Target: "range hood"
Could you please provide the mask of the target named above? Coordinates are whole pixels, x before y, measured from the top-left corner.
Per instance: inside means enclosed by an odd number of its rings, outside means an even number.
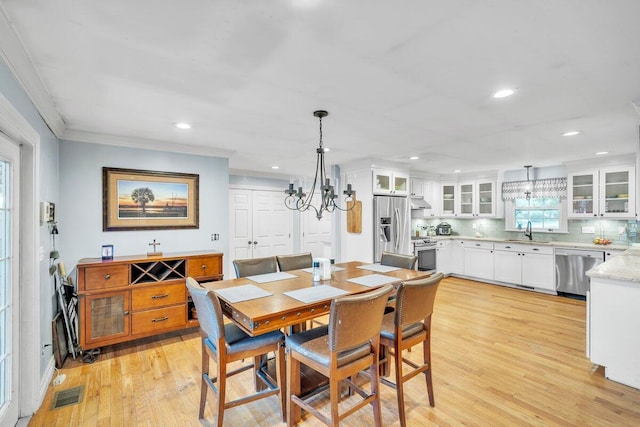
[[[412,210],[423,209],[431,209],[431,205],[422,198],[411,198],[410,201]]]

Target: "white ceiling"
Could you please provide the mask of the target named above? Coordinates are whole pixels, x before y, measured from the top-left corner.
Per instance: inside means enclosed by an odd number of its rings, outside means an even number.
[[[285,177],[312,174],[319,127],[311,112],[324,108],[331,114],[322,122],[328,163],[382,159],[403,162],[415,170],[446,174],[457,168],[465,172],[557,165],[565,161],[593,158],[598,150],[614,155],[637,152],[639,116],[632,101],[640,99],[640,1],[636,0],[493,0],[405,1],[371,0],[175,1],[163,0],[0,0],[0,6],[28,56],[22,63],[3,45],[3,56],[27,84],[30,69],[49,94],[35,103],[60,138],[165,148],[176,144],[183,151],[228,155],[231,169],[270,173],[274,164]],[[491,93],[506,86],[518,89],[514,97],[493,100]],[[189,132],[172,127],[179,120],[193,124]],[[569,138],[560,134],[577,128],[583,134]],[[419,161],[408,162],[411,155],[421,156]]]

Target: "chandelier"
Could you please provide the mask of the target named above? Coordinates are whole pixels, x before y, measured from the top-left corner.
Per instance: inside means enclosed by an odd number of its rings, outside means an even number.
[[[285,206],[290,209],[302,212],[310,210],[314,210],[318,220],[320,220],[324,212],[332,213],[336,208],[340,210],[345,211],[352,209],[355,203],[351,203],[349,207],[349,202],[355,199],[355,190],[353,190],[351,184],[347,184],[347,188],[343,193],[348,206],[345,210],[336,204],[336,196],[334,187],[327,176],[325,166],[324,155],[326,150],[323,146],[322,133],[322,119],[328,115],[328,111],[318,110],[313,113],[314,116],[319,118],[319,146],[316,150],[317,156],[315,175],[312,187],[308,195],[304,193],[301,185],[295,191],[294,184],[290,183],[288,189],[285,190]],[[317,192],[320,198],[320,205],[316,207],[312,203]],[[318,185],[319,189],[315,189]]]

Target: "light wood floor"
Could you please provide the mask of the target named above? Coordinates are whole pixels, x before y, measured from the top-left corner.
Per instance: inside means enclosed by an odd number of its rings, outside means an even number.
[[[505,425],[628,426],[640,424],[640,391],[605,379],[602,368],[594,367],[585,356],[585,302],[453,278],[448,278],[440,284],[433,320],[432,352],[436,408],[428,407],[424,379],[417,377],[406,384],[406,403],[409,426],[435,425]],[[126,426],[137,425],[160,426],[197,426],[200,379],[200,345],[197,331],[188,331],[105,348],[97,361],[90,365],[69,359],[62,370],[68,378],[61,386],[49,388],[43,406],[30,421],[32,426]],[[281,425],[276,396],[228,410],[225,415],[225,426],[249,425],[264,426]],[[78,385],[85,385],[84,399],[80,404],[50,411],[53,392]],[[382,385],[383,423],[388,426],[398,426],[395,391]],[[373,425],[370,409],[364,409],[344,421],[345,426]],[[230,386],[232,392],[243,393],[253,386],[248,372]],[[317,426],[322,424],[306,414],[300,425]],[[417,346],[408,356],[419,360],[422,351]],[[205,414],[208,420],[212,420],[210,403]]]

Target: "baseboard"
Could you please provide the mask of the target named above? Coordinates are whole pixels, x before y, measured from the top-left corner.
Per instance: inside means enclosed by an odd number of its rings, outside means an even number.
[[[47,392],[48,388],[51,383],[53,376],[55,368],[55,360],[53,355],[51,355],[47,368],[40,384],[40,391],[38,397],[37,408],[39,409],[43,402]]]

